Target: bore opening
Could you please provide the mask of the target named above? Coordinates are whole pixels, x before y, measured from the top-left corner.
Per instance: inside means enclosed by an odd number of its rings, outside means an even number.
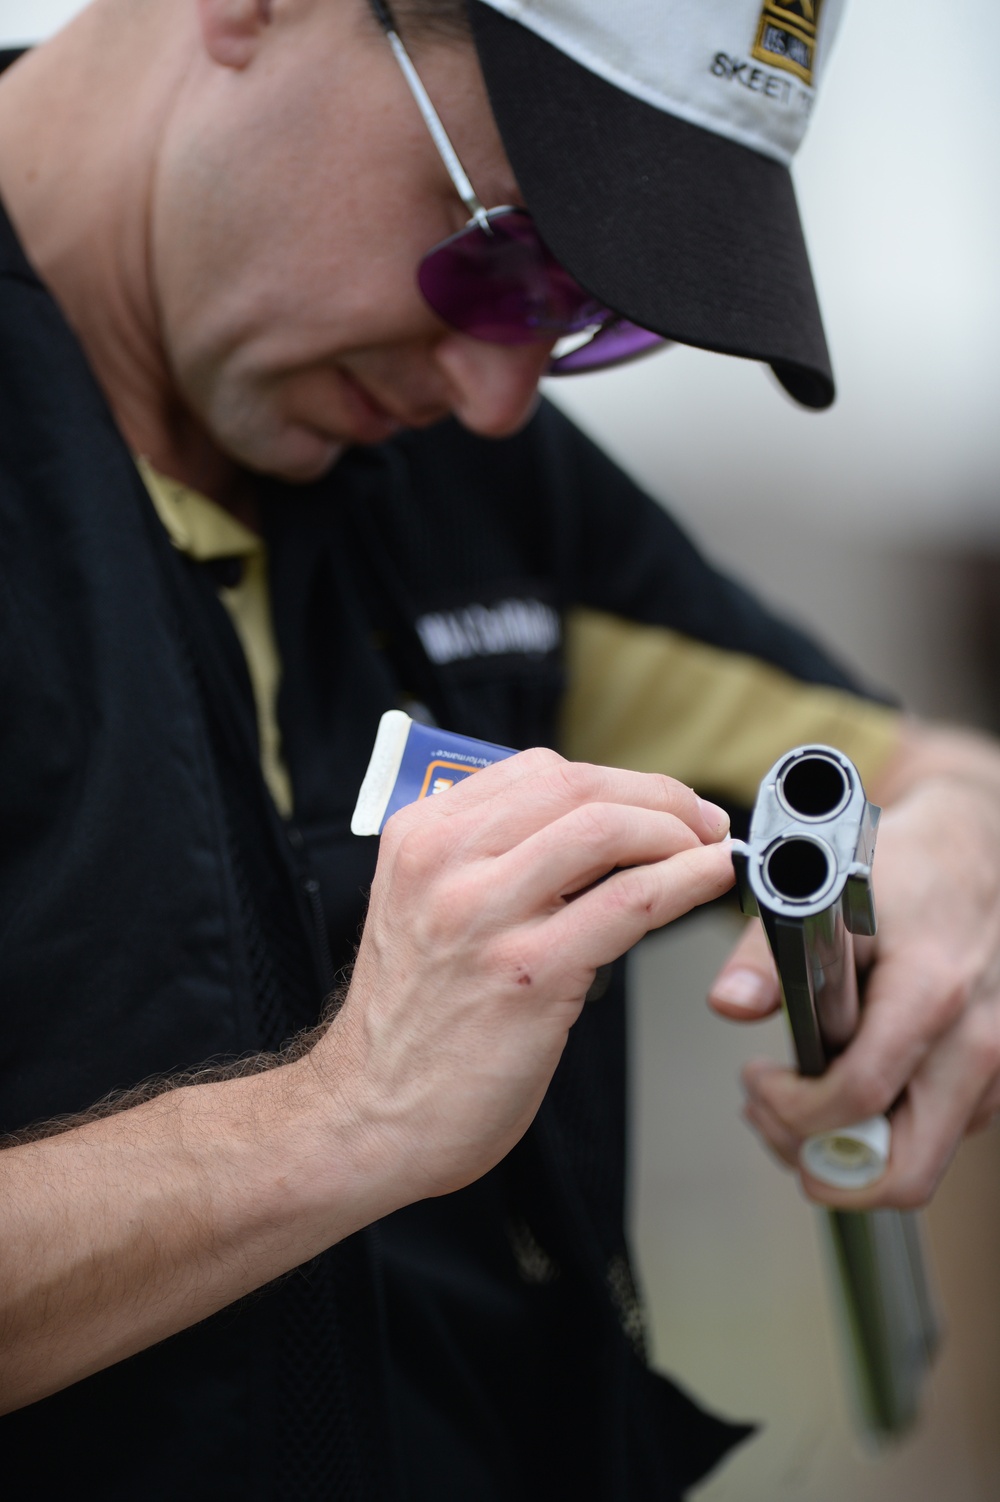
[[[781,777],[779,784],[780,795],[789,810],[800,817],[808,819],[819,819],[829,817],[839,811],[849,797],[850,787],[844,770],[829,757],[818,755],[803,756],[793,763]]]
[[[768,883],[776,895],[787,900],[806,902],[818,896],[829,882],[830,864],[826,852],[814,841],[803,838],[789,838],[776,846],[766,857],[764,874]]]

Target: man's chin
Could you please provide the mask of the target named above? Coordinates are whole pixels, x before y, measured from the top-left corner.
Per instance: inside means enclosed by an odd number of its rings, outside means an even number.
[[[303,459],[296,463],[290,462],[281,469],[273,472],[275,477],[293,484],[307,484],[322,479],[334,466],[343,454],[348,446],[345,442],[328,441],[324,446],[322,455],[314,459]]]
[[[320,479],[330,471],[348,447],[348,443],[308,428],[296,428],[282,434],[269,444],[259,443],[244,444],[231,446],[232,455],[249,470],[292,484],[308,484]]]

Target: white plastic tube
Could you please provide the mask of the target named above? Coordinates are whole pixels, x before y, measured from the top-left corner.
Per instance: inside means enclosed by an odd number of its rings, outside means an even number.
[[[891,1127],[887,1117],[878,1115],[859,1123],[807,1138],[800,1151],[800,1162],[810,1175],[821,1182],[835,1188],[858,1189],[869,1186],[882,1176],[888,1165],[891,1143]]]

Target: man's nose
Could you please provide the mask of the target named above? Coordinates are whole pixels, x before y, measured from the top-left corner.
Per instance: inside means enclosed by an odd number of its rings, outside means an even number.
[[[501,438],[518,431],[530,417],[536,405],[538,384],[548,365],[552,345],[546,343],[506,346],[475,339],[463,334],[449,333],[442,338],[435,351],[438,368],[446,383],[451,410],[463,425],[481,436]]]

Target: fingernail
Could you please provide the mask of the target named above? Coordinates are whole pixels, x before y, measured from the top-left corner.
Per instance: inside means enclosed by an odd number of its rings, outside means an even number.
[[[698,802],[702,816],[709,827],[720,832],[728,830],[730,823],[729,814],[722,808],[709,801],[699,798]]]
[[[764,1003],[767,998],[769,989],[766,980],[756,972],[746,969],[737,969],[728,972],[716,982],[711,991],[713,999],[738,1007],[750,1009],[758,1007]]]

